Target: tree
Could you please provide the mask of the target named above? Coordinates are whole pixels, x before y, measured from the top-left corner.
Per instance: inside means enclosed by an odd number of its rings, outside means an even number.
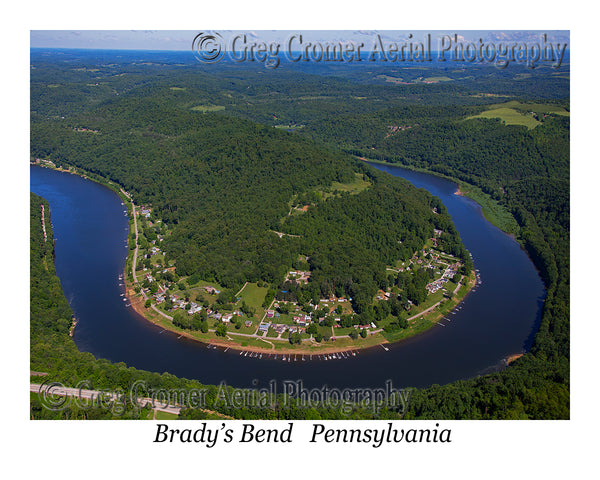
[[[173,305],[173,303],[170,297],[171,296],[167,296],[164,303],[164,308],[168,311],[172,309]]]
[[[361,329],[360,334],[360,335],[363,339],[367,337],[368,334],[367,329]]]
[[[227,334],[227,328],[225,324],[223,323],[219,323],[219,325],[217,325],[216,330],[215,332],[217,336],[220,336],[225,337]]]
[[[151,299],[147,299],[145,302],[145,306],[146,308],[150,308],[151,304]]]
[[[290,333],[289,337],[289,341],[292,345],[296,344],[300,344],[302,340],[301,334],[297,332],[293,332],[295,333]]]
[[[291,310],[291,305],[287,303],[283,303],[283,302],[279,304],[279,308],[278,309],[280,313],[285,314],[289,314]]]

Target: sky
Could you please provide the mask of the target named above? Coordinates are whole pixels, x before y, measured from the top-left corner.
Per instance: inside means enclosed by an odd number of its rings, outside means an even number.
[[[304,34],[314,41],[364,42],[368,44],[379,34],[383,41],[403,42],[409,40],[409,34],[413,35],[412,39],[418,41],[430,32],[435,47],[442,35],[459,35],[459,40],[478,42],[480,38],[485,42],[539,42],[543,33],[547,34],[548,41],[566,43],[570,44],[570,31],[536,30],[523,31],[515,30],[490,31],[482,30],[409,30],[397,31],[383,30],[234,30],[214,30],[228,40],[239,34],[246,34],[249,41],[277,42],[282,43],[293,34]],[[36,30],[30,30],[30,47],[35,48],[70,48],[103,49],[159,50],[189,50],[195,36],[204,30]]]

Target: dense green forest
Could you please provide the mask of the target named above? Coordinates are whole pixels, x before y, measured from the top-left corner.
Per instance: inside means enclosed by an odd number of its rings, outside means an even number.
[[[447,385],[414,390],[407,418],[569,418],[569,307],[569,116],[552,113],[555,109],[569,110],[569,75],[541,69],[524,76],[518,68],[502,70],[473,66],[467,72],[443,72],[453,81],[431,84],[418,83],[419,72],[397,69],[411,85],[391,84],[377,68],[301,73],[283,69],[276,76],[260,69],[221,67],[210,72],[189,66],[169,67],[169,59],[147,66],[125,61],[93,61],[75,56],[66,62],[35,56],[31,79],[31,155],[82,168],[111,179],[132,193],[137,203],[151,203],[172,230],[166,250],[184,274],[199,273],[233,287],[248,279],[276,280],[301,254],[311,257],[315,288],[350,288],[357,283],[369,292],[382,281],[380,267],[393,258],[403,258],[428,236],[433,226],[449,231],[449,247],[465,254],[451,222],[430,214],[436,199],[351,159],[351,155],[424,169],[475,185],[501,205],[518,223],[517,237],[538,267],[547,289],[540,328],[530,352],[501,372]],[[36,251],[32,232],[32,369],[56,372],[60,379],[95,378],[100,386],[126,385],[141,375],[158,385],[197,385],[166,374],[152,374],[109,363],[77,351],[66,332],[71,319],[66,309],[44,317],[43,290],[58,294],[59,285],[50,272],[35,271],[43,279],[37,288],[34,284],[34,258],[48,258],[41,245]],[[508,125],[497,119],[472,118],[500,101],[542,102],[549,111],[533,111],[538,126]],[[317,415],[332,419],[336,412],[246,411],[224,412],[248,418],[304,418]],[[350,183],[358,177],[371,186],[353,195],[333,191],[332,185]],[[404,215],[391,227],[380,220],[393,203],[405,205]],[[312,205],[301,215],[287,215],[296,201]],[[346,255],[355,247],[363,261],[351,269]],[[206,412],[189,410],[185,418],[201,418]],[[366,210],[375,213],[369,226],[362,221]],[[34,330],[34,318],[49,325]],[[37,408],[35,416],[50,415]],[[223,255],[223,247],[236,254]]]
[[[33,122],[31,130],[31,153],[33,157],[51,160],[58,165],[79,167],[114,181],[131,193],[138,204],[151,204],[156,217],[173,229],[163,242],[168,262],[174,259],[178,275],[196,275],[207,281],[215,281],[229,289],[238,289],[246,282],[264,281],[278,285],[300,255],[307,256],[314,275],[314,289],[329,294],[339,289],[354,299],[372,297],[387,265],[409,259],[433,234],[434,228],[444,229],[448,252],[454,252],[470,265],[470,259],[443,205],[426,192],[420,191],[405,181],[380,172],[346,155],[318,146],[301,136],[252,123],[247,120],[215,115],[203,115],[166,105],[160,95],[112,100],[66,121]],[[359,180],[367,187],[353,194],[337,190],[331,186],[352,184]],[[291,205],[301,199],[310,207],[305,214],[290,215]],[[369,308],[365,303],[358,308],[359,314]],[[86,125],[87,132],[76,130],[77,125]]]

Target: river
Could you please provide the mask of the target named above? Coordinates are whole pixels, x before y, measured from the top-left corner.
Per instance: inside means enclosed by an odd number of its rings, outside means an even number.
[[[122,276],[127,254],[128,219],[118,196],[108,188],[77,176],[36,166],[30,166],[30,189],[49,201],[55,239],[56,269],[66,296],[78,321],[74,336],[77,347],[98,357],[141,369],[196,379],[205,384],[225,384],[240,387],[267,388],[270,381],[301,380],[306,388],[335,387],[384,387],[386,381],[391,380],[394,388],[443,384],[501,369],[506,355],[527,351],[539,324],[545,289],[532,263],[518,243],[485,220],[478,205],[468,198],[455,195],[456,185],[445,179],[396,167],[373,165],[379,169],[404,178],[438,196],[448,209],[466,247],[472,255],[483,282],[462,302],[460,310],[423,334],[399,343],[370,349],[341,360],[321,360],[297,357],[287,361],[244,356],[237,352],[208,348],[205,344],[182,338],[146,321],[126,305]]]

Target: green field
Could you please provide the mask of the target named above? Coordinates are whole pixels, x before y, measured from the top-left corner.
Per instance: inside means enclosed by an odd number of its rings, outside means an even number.
[[[453,81],[453,79],[449,77],[445,76],[435,76],[431,77],[423,78],[423,80],[421,81],[428,82],[440,82]]]
[[[538,117],[551,114],[565,116],[570,116],[570,113],[563,107],[556,105],[533,103],[523,103],[516,101],[510,101],[505,103],[490,105],[489,109],[477,115],[468,117],[467,119],[482,118],[487,118],[489,119],[498,118],[508,125],[523,125],[530,129],[534,128],[541,124],[534,116],[535,113]]]
[[[225,110],[225,106],[204,105],[198,105],[191,108],[191,110],[195,111],[199,111],[203,113],[209,112],[220,111]]]
[[[239,295],[244,302],[249,306],[257,310],[257,316],[260,312],[262,315],[262,305],[266,295],[268,288],[266,287],[260,287],[255,283],[248,283],[243,289]]]
[[[355,178],[352,182],[344,183],[337,182],[333,182],[329,188],[321,190],[317,190],[322,194],[323,199],[327,199],[329,197],[336,196],[344,192],[350,193],[352,195],[358,194],[366,189],[372,185],[372,183],[364,179],[362,174],[358,173],[355,173]]]
[[[173,413],[157,410],[155,415],[155,419],[158,420],[176,420],[178,417],[178,415]],[[150,411],[148,415],[148,419],[153,419],[153,415],[154,415],[152,411]]]
[[[502,107],[488,110],[474,116],[468,117],[467,119],[485,118],[490,119],[499,119],[507,125],[521,125],[525,126],[529,129],[532,129],[536,127],[541,123],[531,115],[525,115],[511,108]]]

